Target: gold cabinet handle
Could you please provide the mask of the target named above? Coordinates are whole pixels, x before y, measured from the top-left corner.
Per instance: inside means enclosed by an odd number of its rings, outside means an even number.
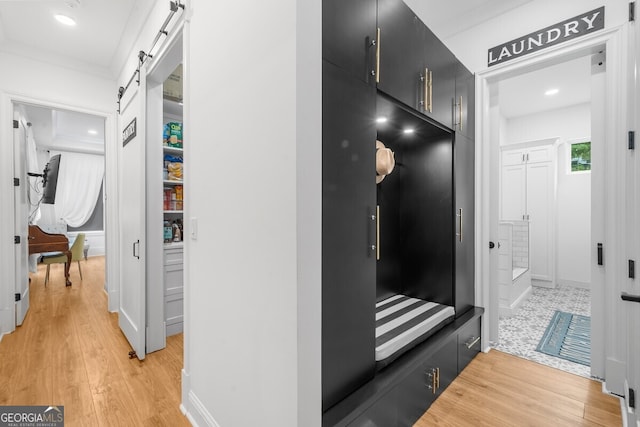
[[[420,78],[423,84],[423,95],[421,103],[422,108],[426,113],[428,110],[429,88],[428,78],[428,74],[429,72],[427,68],[425,68],[424,73],[424,75],[420,74]]]
[[[428,85],[428,98],[427,109],[429,113],[433,113],[433,105],[432,101],[433,95],[433,78],[432,71],[426,69],[428,77],[427,81]]]
[[[376,207],[376,260],[380,260],[380,208],[378,204]]]
[[[440,370],[439,368],[435,368],[436,387],[438,390],[440,387]]]
[[[427,377],[429,377],[430,382],[431,383],[427,385],[427,388],[431,390],[432,394],[436,394],[437,388],[437,379],[436,370],[437,369],[433,368],[429,371],[431,372],[427,371],[425,373]]]
[[[381,39],[381,32],[380,28],[377,28],[376,37],[376,83],[380,83],[380,59]]]
[[[462,242],[463,238],[463,211],[461,207],[456,215],[458,219],[459,225],[459,233],[455,233],[458,238],[459,242]]]

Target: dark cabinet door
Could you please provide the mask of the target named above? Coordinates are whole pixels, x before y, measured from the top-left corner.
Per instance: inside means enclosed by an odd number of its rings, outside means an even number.
[[[456,94],[455,101],[454,119],[455,123],[454,130],[459,133],[474,140],[475,136],[475,76],[460,63],[458,63],[457,67],[455,87]]]
[[[327,409],[373,377],[375,366],[375,309],[376,277],[375,252],[371,246],[375,241],[375,223],[370,216],[375,213],[376,200],[375,177],[375,142],[376,138],[375,117],[375,87],[358,80],[330,63],[323,61],[322,231],[322,366],[323,410]]]
[[[427,90],[423,97],[427,100],[421,105],[422,109],[421,112],[433,118],[440,123],[450,128],[453,128],[453,108],[455,92],[455,78],[458,61],[445,45],[438,39],[434,33],[424,26],[422,30],[422,43],[423,70],[421,71],[426,77]]]
[[[397,409],[396,392],[395,390],[391,390],[365,411],[362,415],[358,416],[355,420],[348,424],[349,427],[392,427],[396,425],[397,419]]]
[[[380,28],[379,51],[378,89],[405,104],[415,110],[419,109],[420,104],[423,100],[423,92],[422,88],[424,83],[421,79],[424,58],[421,37],[424,25],[402,0],[378,0],[378,27]]]
[[[398,427],[411,427],[426,412],[428,408],[457,375],[457,335],[452,335],[438,351],[396,387],[398,406]]]
[[[458,374],[462,371],[481,350],[481,317],[478,317],[470,322],[458,332]]]
[[[474,302],[474,206],[474,193],[475,153],[474,140],[456,132],[454,145],[455,151],[454,169],[455,173],[455,206],[456,224],[455,247],[455,309],[457,317],[473,307]]]
[[[373,83],[376,77],[372,74],[375,68],[376,47],[373,43],[376,36],[376,0],[322,0],[322,20],[323,24],[322,37],[322,50],[324,59],[343,69],[349,74],[363,81]]]

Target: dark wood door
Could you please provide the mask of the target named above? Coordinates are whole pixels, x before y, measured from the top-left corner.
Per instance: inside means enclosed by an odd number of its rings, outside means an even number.
[[[375,244],[375,223],[371,217],[375,212],[376,201],[375,176],[375,108],[376,96],[375,87],[353,77],[330,63],[323,61],[323,83],[322,212],[322,368],[323,410],[327,409],[373,377],[375,367],[375,309],[376,277],[375,250],[371,246]]]
[[[475,156],[474,141],[459,133],[455,133],[455,161],[454,165],[455,175],[455,206],[456,224],[455,247],[455,308],[457,317],[473,307],[474,302],[474,253],[475,246],[474,235],[474,208],[475,196],[474,192]]]
[[[363,81],[374,84],[375,80],[374,76],[376,47],[373,43],[376,36],[376,0],[322,0],[322,23],[323,21],[322,40],[322,50],[324,59],[343,69],[349,74]]]
[[[419,106],[422,101],[422,93],[423,82],[420,74],[423,67],[423,49],[421,36],[423,32],[424,25],[407,5],[401,0],[378,0],[378,26],[380,30],[379,44],[380,54],[379,59],[378,82],[377,86],[379,90],[396,99],[415,110],[419,110]]]
[[[454,130],[471,139],[475,139],[475,76],[462,64],[458,63],[457,67],[455,88],[456,92],[455,103],[455,125]]]
[[[421,40],[423,64],[421,72],[427,77],[425,83],[428,87],[423,96],[427,101],[421,104],[422,109],[421,112],[433,118],[440,123],[450,128],[453,128],[453,107],[455,92],[455,78],[458,61],[445,45],[438,39],[434,33],[424,25],[421,32]]]

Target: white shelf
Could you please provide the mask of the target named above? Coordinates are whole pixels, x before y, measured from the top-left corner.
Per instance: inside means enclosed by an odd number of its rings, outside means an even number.
[[[184,151],[183,148],[174,147],[166,146],[163,145],[163,149],[164,153],[168,153],[172,154],[183,155]]]
[[[166,243],[163,244],[164,249],[181,248],[185,247],[184,246],[184,242],[182,241],[178,242],[174,242]]]
[[[183,106],[181,102],[180,102],[165,98],[163,98],[163,110],[166,115],[181,117],[183,116]]]
[[[166,214],[183,214],[183,210],[164,210],[163,212]]]

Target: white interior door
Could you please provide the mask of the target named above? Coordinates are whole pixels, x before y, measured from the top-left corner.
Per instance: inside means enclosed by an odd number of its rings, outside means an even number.
[[[25,123],[21,121],[17,112],[14,112],[14,121],[18,123],[18,128],[14,128],[14,177],[19,179],[19,185],[14,187],[14,204],[15,208],[14,223],[14,235],[20,237],[20,243],[15,245],[15,293],[19,299],[15,304],[15,322],[16,326],[21,325],[29,308],[29,286],[28,263],[28,225],[29,207],[27,198],[28,184],[26,173],[26,148],[27,140]]]
[[[553,264],[552,223],[553,183],[554,173],[551,162],[527,164],[526,192],[527,202],[527,213],[530,224],[530,266],[532,279],[540,280],[553,283]]]
[[[145,237],[145,118],[146,70],[142,69],[139,74],[140,84],[132,83],[121,99],[119,120],[120,140],[119,195],[120,237],[120,286],[119,325],[139,360],[144,358],[146,353],[145,342],[146,312]]]

